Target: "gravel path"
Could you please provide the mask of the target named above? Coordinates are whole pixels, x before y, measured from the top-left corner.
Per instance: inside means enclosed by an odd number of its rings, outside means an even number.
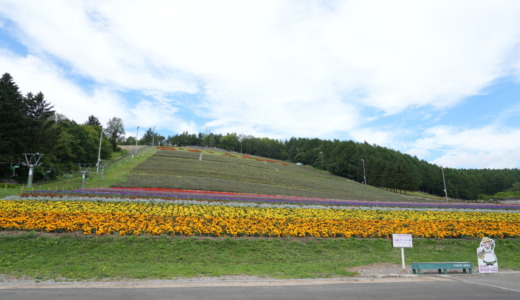
[[[462,272],[455,272],[451,271],[446,275],[435,272],[425,273],[422,275],[411,274],[409,267],[404,273],[399,264],[378,263],[369,266],[357,267],[348,270],[360,273],[358,277],[329,278],[313,279],[276,279],[252,276],[233,276],[211,277],[182,278],[170,280],[116,280],[112,279],[87,281],[47,281],[28,279],[10,278],[0,274],[0,290],[5,289],[66,288],[163,288],[186,287],[259,286],[315,285],[348,283],[401,282],[405,282],[446,281],[451,280],[450,275],[462,274]],[[475,274],[467,276],[478,276],[507,275],[513,273],[519,274],[520,271],[501,270],[498,274]]]

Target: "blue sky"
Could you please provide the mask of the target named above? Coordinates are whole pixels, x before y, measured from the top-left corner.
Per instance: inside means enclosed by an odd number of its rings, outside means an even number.
[[[309,0],[219,1],[170,1],[152,0],[72,1],[0,0],[0,71],[10,73],[23,93],[42,91],[58,112],[80,123],[95,114],[104,125],[113,116],[122,118],[128,135],[135,136],[137,126],[144,129],[153,127],[164,136],[187,132],[235,133],[280,139],[295,137],[364,141],[397,150],[445,167],[462,168],[520,168],[520,1],[371,1],[313,1]]]

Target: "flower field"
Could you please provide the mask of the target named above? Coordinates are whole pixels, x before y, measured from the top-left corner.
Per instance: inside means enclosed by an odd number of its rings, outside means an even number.
[[[221,154],[221,155],[229,157],[239,158],[250,159],[258,161],[276,163],[283,165],[289,165],[288,163],[281,161],[256,157],[254,157],[247,155],[240,155],[240,156],[228,153],[229,152],[225,152]],[[173,147],[163,147],[159,146],[161,147],[155,147],[160,150],[179,151],[184,151],[184,148],[180,147],[177,148]],[[187,149],[187,151],[201,153],[204,152],[198,149]],[[215,153],[212,151],[205,151],[209,153]]]
[[[31,230],[53,232],[81,232],[85,234],[152,235],[215,236],[306,237],[360,237],[364,238],[387,237],[395,233],[409,233],[416,237],[435,238],[488,237],[503,238],[520,236],[520,213],[516,210],[507,211],[447,210],[429,209],[415,210],[408,207],[404,209],[359,209],[360,203],[343,203],[339,206],[330,206],[326,199],[286,197],[232,193],[158,189],[114,189],[87,189],[64,192],[52,192],[38,191],[26,194],[19,198],[0,201],[0,229],[5,230]],[[296,205],[287,203],[303,203],[296,200],[305,200],[307,205]]]
[[[510,204],[506,205],[485,203],[437,202],[413,202],[369,201],[330,199],[305,197],[270,195],[228,192],[209,191],[178,189],[154,188],[131,188],[119,187],[117,188],[95,188],[72,190],[60,190],[52,191],[48,190],[34,191],[30,193],[23,194],[24,197],[58,197],[56,198],[81,196],[88,197],[105,197],[139,199],[191,200],[212,201],[219,201],[224,203],[235,202],[267,203],[278,204],[323,205],[340,206],[385,207],[414,208],[435,208],[458,209],[477,209],[502,210],[507,209],[516,210],[520,210],[520,205]]]

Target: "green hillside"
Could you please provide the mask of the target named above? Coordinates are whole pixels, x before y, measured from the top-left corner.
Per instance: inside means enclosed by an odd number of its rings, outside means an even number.
[[[177,150],[159,150],[151,157],[132,170],[125,180],[114,185],[124,187],[137,187],[174,188],[263,194],[340,199],[378,201],[420,201],[425,199],[390,192],[370,186],[351,181],[311,167],[264,159],[259,157],[236,154],[214,150],[200,150],[193,148],[174,148]]]
[[[42,280],[102,280],[169,279],[229,276],[255,276],[261,278],[331,278],[352,276],[365,268],[379,272],[391,272],[380,267],[400,270],[400,250],[393,247],[389,238],[352,238],[240,237],[189,237],[163,234],[159,236],[134,235],[130,236],[103,235],[97,236],[63,230],[48,233],[34,231],[25,233],[2,229],[0,233],[0,253],[7,254],[0,257],[1,275],[7,278],[18,278]],[[104,178],[92,172],[87,183],[88,188],[117,186],[178,188],[292,195],[346,199],[401,201],[422,200],[393,193],[344,179],[310,167],[219,151],[198,150],[189,147],[182,150],[159,150],[149,147],[140,152],[137,156],[125,158],[107,168]],[[414,247],[406,250],[408,268],[411,261],[476,261],[475,250],[480,242],[479,238],[419,238],[414,238]],[[518,238],[501,238],[496,241],[502,269],[519,270],[518,253],[520,242]],[[48,183],[36,189],[78,189],[82,184],[77,177],[64,181]],[[137,208],[136,214],[145,225],[148,219]],[[122,214],[108,211],[109,215],[122,217]],[[225,204],[220,202],[219,206],[201,205],[216,208]],[[100,226],[108,225],[100,221]]]

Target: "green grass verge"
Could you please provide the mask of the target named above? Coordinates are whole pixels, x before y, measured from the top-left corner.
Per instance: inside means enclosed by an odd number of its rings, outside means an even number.
[[[110,165],[109,167],[105,168],[104,175],[100,174],[96,174],[96,170],[95,166],[91,168],[91,173],[88,174],[85,186],[87,188],[94,188],[109,187],[121,181],[125,181],[133,169],[140,164],[156,153],[157,149],[149,147],[139,152],[139,154],[134,157],[130,156]],[[54,181],[42,184],[40,183],[35,183],[32,188],[24,188],[24,185],[5,185],[0,184],[0,199],[12,195],[18,195],[23,192],[27,191],[42,190],[69,190],[81,188],[82,184],[82,178],[79,176],[73,178]],[[116,155],[113,160],[120,158]]]
[[[0,199],[1,199],[8,196],[20,194],[22,190],[22,186],[20,185],[16,185],[8,187],[4,184],[5,185],[0,185]]]
[[[351,276],[356,274],[347,270],[352,267],[368,265],[376,263],[390,263],[401,265],[400,249],[392,248],[390,239],[287,239],[204,238],[140,237],[102,237],[65,235],[56,237],[41,236],[34,233],[25,233],[17,236],[0,235],[0,274],[18,278],[30,278],[39,280],[162,279],[186,278],[204,276],[244,275],[277,278],[325,278]],[[405,250],[407,264],[417,261],[468,261],[476,264],[476,250],[480,239],[414,239],[414,247]],[[520,249],[520,239],[497,240],[496,253],[499,259],[499,268],[520,270],[520,259],[517,254]]]

